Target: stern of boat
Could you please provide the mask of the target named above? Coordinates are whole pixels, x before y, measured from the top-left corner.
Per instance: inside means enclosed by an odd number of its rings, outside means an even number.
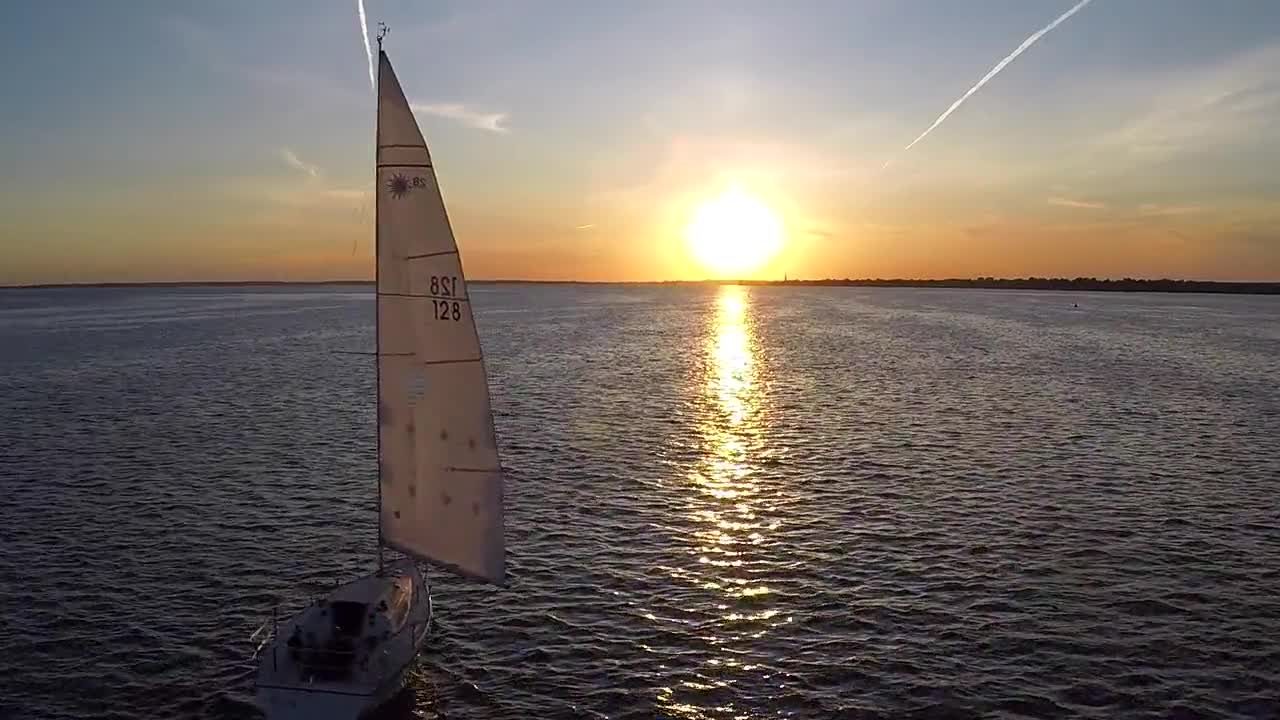
[[[274,614],[250,638],[259,641],[254,652],[259,664],[255,678],[255,703],[271,718],[357,718],[390,700],[402,687],[404,676],[430,632],[433,611],[429,587],[413,562],[406,560],[388,565],[383,574],[367,576],[339,586],[282,622]]]

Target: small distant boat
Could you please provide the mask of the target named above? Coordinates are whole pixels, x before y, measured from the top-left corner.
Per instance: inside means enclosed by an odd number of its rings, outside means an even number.
[[[379,33],[376,175],[376,314],[377,434],[379,531],[376,572],[339,586],[284,622],[267,621],[254,636],[266,636],[257,649],[256,702],[270,718],[359,718],[398,694],[406,672],[429,635],[433,613],[430,591],[416,561],[435,563],[457,574],[498,585],[505,584],[503,483],[484,364],[460,259],[427,147],[382,44],[386,26]],[[402,552],[407,557],[384,563],[384,547]]]

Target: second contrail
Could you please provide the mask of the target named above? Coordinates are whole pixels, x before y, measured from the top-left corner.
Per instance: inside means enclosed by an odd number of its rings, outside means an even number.
[[[363,0],[357,0],[357,5],[361,34],[368,61],[368,68],[371,87],[376,91],[376,84],[374,74],[374,64],[371,47],[368,34],[365,10]]]
[[[903,148],[903,152],[908,150],[927,136],[963,103],[993,78],[1010,63],[1042,37],[1089,4],[1093,0],[1081,0],[1077,4],[1046,26],[1030,36],[1010,54],[998,63],[979,81],[958,99],[915,139]],[[886,162],[885,167],[890,163]]]

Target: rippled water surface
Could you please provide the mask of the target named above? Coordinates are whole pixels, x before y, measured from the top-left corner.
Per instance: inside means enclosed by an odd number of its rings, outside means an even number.
[[[1280,717],[1280,302],[1276,298],[887,289],[476,285],[472,290],[490,374],[508,484],[510,585],[500,591],[432,572],[439,629],[389,717],[509,718]],[[372,568],[374,543],[373,370],[369,358],[332,352],[371,349],[372,298],[368,287],[0,290],[0,716],[19,718],[253,718],[249,635],[278,602],[284,608]]]

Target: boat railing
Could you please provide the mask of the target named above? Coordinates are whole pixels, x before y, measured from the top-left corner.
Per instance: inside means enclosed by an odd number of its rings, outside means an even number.
[[[370,665],[377,664],[380,674],[384,674],[393,658],[390,649],[405,633],[418,633],[424,625],[429,626],[432,619],[431,605],[428,598],[428,616],[424,623],[410,622],[402,626],[400,630],[379,642],[379,650],[366,656],[369,661],[356,668],[353,662],[358,648],[354,646],[350,649],[341,649],[295,646],[286,646],[286,650],[294,661],[292,665],[298,680],[329,679],[319,677],[336,671],[349,670],[367,672]],[[272,672],[279,672],[281,644],[274,641],[279,637],[278,618],[278,609],[273,607],[272,616],[264,621],[250,636],[250,642],[257,641],[253,655],[255,661],[267,645],[271,644]],[[319,674],[307,670],[318,670]]]

